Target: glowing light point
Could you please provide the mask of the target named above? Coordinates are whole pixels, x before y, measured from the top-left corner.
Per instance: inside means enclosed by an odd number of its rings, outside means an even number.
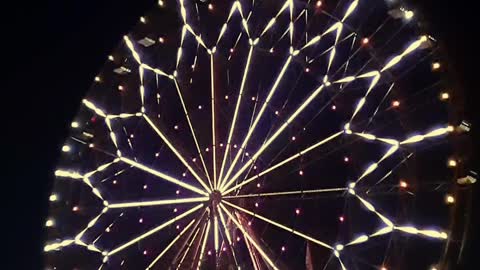
[[[433,63],[432,64],[432,70],[436,70],[440,69],[441,65],[439,62],[435,62]]]
[[[241,238],[237,236],[236,240],[238,243],[241,239]]]
[[[208,147],[204,150],[207,152],[209,152],[209,148]]]
[[[143,185],[143,189],[145,190],[149,187],[146,185],[147,184]]]
[[[407,182],[406,182],[402,180],[401,182],[400,180],[400,187],[405,188],[409,187],[408,186]]]
[[[174,127],[175,130],[178,130],[179,128],[178,124],[177,126],[176,124]]]
[[[209,3],[208,5],[208,9],[211,10],[213,10],[214,7],[213,4]]]
[[[107,227],[105,230],[105,232],[108,232],[106,233],[110,232],[110,227]]]
[[[147,255],[148,251],[147,253],[147,250],[144,250],[143,253],[143,255]]]
[[[404,13],[404,18],[408,20],[411,20],[409,19],[413,18],[414,14],[414,12],[410,10],[405,10]]]
[[[155,157],[159,157],[159,153],[157,153],[159,152],[155,153]]]
[[[143,218],[140,218],[139,221],[139,223],[143,223]]]
[[[108,58],[108,60],[113,61],[114,61],[114,59],[113,55],[109,55]]]
[[[307,66],[307,68],[305,68],[305,72],[308,72],[306,73],[310,72],[310,70]]]
[[[259,205],[257,201],[255,204],[255,207],[259,207]]]
[[[269,51],[269,53],[273,53],[274,51],[274,49],[272,47]]]
[[[449,165],[447,166],[452,168],[457,166],[457,161],[454,159],[449,159],[447,164]]]
[[[118,89],[120,91],[124,90],[124,88],[121,84],[120,86],[119,84]]]
[[[46,227],[53,227],[54,225],[54,220],[52,219],[48,219],[45,224]]]
[[[286,247],[284,246],[282,246],[281,249],[282,252],[285,252],[286,251]]]
[[[165,41],[164,37],[159,37],[159,41],[160,43],[164,43]]]
[[[388,270],[386,267],[382,266],[381,269],[382,270]]]
[[[210,256],[212,254],[211,250],[208,250],[207,254]]]
[[[345,220],[344,216],[340,216],[339,219],[340,222],[344,222]]]
[[[261,184],[259,183],[257,183],[257,188],[260,188],[261,186]]]
[[[230,50],[230,53],[233,53],[234,51],[234,49],[232,47]]]
[[[229,96],[227,95],[225,95],[224,99],[225,97],[225,100],[228,100]]]
[[[201,110],[202,109],[202,105],[198,105],[198,109]]]
[[[443,92],[442,94],[441,92],[440,99],[443,100],[444,100],[444,101],[449,99],[450,97],[448,92]]]
[[[220,143],[220,147],[223,147],[223,143]]]
[[[223,247],[222,250],[223,251],[225,252],[227,250],[226,247]]]
[[[453,204],[455,201],[455,199],[452,195],[448,194],[447,194],[445,198],[446,203],[449,204]]]
[[[335,106],[337,105],[332,105],[331,108],[334,112],[335,111],[337,107]]]
[[[279,115],[279,112],[277,111],[275,111],[275,115]]]
[[[56,194],[52,194],[51,196],[50,194],[49,201],[54,202],[52,201],[57,201],[58,200],[58,196]]]
[[[318,8],[322,6],[322,1],[317,1],[316,4],[317,9]]]
[[[252,224],[251,220],[250,222],[249,220],[247,224],[249,225],[247,226],[249,226],[253,225]]]
[[[344,157],[344,162],[349,162],[349,157]]]
[[[336,250],[339,251],[343,250],[344,248],[344,246],[340,244],[337,244],[335,247]]]
[[[398,100],[394,100],[392,103],[392,106],[395,107],[399,107],[400,106],[400,102]]]
[[[176,213],[178,211],[177,208],[174,208],[173,212]]]
[[[94,79],[95,82],[100,82],[101,80],[102,79],[98,76],[97,75]]]
[[[300,215],[301,211],[298,207],[296,210],[295,208],[295,213],[296,215]]]
[[[305,175],[304,174],[303,170],[301,170],[297,173],[301,176]]]
[[[251,98],[252,101],[255,101],[256,99],[253,95]]]
[[[62,151],[65,152],[69,152],[71,149],[72,148],[68,145],[64,145],[62,148]]]
[[[140,16],[140,22],[144,23],[145,25],[146,21],[146,18],[142,16],[141,18]]]
[[[195,162],[196,162],[197,159],[196,158],[192,158],[192,161]]]
[[[362,39],[362,43],[363,45],[367,45],[369,43],[369,39],[366,37]]]
[[[165,4],[163,0],[159,0],[158,3],[159,6],[163,7]]]
[[[93,148],[94,146],[93,142],[92,144],[91,142],[89,145],[89,148]]]
[[[79,127],[79,123],[75,121],[71,123],[71,127],[74,128],[78,128]]]
[[[180,194],[180,190],[176,190],[176,195],[179,195]]]
[[[238,145],[234,144],[234,148],[237,148],[237,146]]]
[[[176,229],[179,230],[180,229],[180,225],[176,225]]]
[[[79,209],[79,207],[78,206],[74,206],[72,209],[73,212],[77,212]]]

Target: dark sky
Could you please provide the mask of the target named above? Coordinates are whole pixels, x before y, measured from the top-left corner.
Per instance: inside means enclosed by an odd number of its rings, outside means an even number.
[[[18,2],[16,7],[2,6],[2,48],[2,67],[8,71],[2,73],[2,99],[3,123],[2,134],[7,136],[2,145],[7,145],[7,152],[3,151],[2,169],[7,169],[1,180],[3,202],[2,224],[7,227],[2,230],[2,249],[7,251],[7,265],[2,261],[2,269],[40,269],[43,238],[42,227],[47,210],[47,200],[52,181],[53,171],[59,155],[59,147],[68,133],[69,124],[77,111],[80,99],[84,96],[94,76],[104,63],[105,57],[118,43],[123,35],[135,24],[140,16],[156,3],[152,0],[137,0],[133,1],[119,0],[73,0],[67,1],[47,0],[34,3]],[[479,90],[473,87],[473,57],[476,53],[476,15],[473,7],[464,2],[440,0],[423,0],[418,7],[432,24],[433,31],[445,46],[445,52],[449,59],[448,67],[460,87],[464,88],[467,100],[465,117],[473,120],[473,90]]]

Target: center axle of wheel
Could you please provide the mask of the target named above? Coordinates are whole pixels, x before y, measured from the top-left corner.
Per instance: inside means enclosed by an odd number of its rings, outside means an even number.
[[[210,193],[210,203],[212,207],[216,207],[221,201],[222,199],[222,195],[220,191],[216,190],[215,190]]]

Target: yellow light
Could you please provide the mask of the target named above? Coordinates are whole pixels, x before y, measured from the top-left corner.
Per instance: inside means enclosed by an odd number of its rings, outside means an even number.
[[[52,201],[57,201],[58,200],[58,196],[56,194],[52,194],[51,196],[50,194],[49,201],[54,202]]]
[[[448,167],[456,167],[457,165],[457,161],[454,159],[449,159],[448,162]]]
[[[48,219],[45,224],[46,227],[53,227],[54,225],[54,220],[52,219]]]
[[[322,5],[322,1],[317,1],[316,3],[316,7],[321,7]]]
[[[146,23],[146,18],[142,16],[141,18],[140,16],[140,20],[142,23]]]
[[[441,93],[441,97],[440,95],[441,100],[448,100],[449,98],[450,97],[448,92],[445,92]]]
[[[108,60],[113,61],[114,61],[114,59],[113,55],[109,55],[108,58]]]
[[[381,266],[381,270],[389,270],[387,268],[383,266],[382,268]]]
[[[159,6],[163,7],[164,5],[164,1],[163,0],[159,0],[158,3]]]
[[[448,194],[447,195],[445,198],[445,200],[447,204],[453,204],[455,201],[455,199],[452,195]]]
[[[438,62],[434,62],[432,65],[432,69],[435,70],[439,69],[441,66],[442,65]]]
[[[74,128],[78,128],[79,127],[79,123],[75,121],[71,123],[71,127]]]
[[[404,15],[405,19],[409,20],[409,19],[413,18],[414,14],[414,12],[409,10],[405,10],[404,13]]]
[[[68,145],[64,145],[62,148],[62,151],[65,152],[69,152],[71,149],[72,148]]]
[[[95,82],[100,82],[101,80],[102,79],[98,76],[97,76],[94,78]]]

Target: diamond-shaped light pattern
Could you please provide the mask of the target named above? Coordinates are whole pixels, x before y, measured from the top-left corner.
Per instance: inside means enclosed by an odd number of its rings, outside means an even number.
[[[56,182],[50,198],[50,212],[46,224],[49,236],[44,248],[48,268],[57,269],[247,269],[363,269],[370,267],[392,269],[425,269],[437,263],[448,234],[448,209],[441,203],[452,172],[444,165],[451,150],[447,139],[454,128],[448,124],[446,104],[437,98],[443,87],[441,76],[430,69],[435,41],[430,35],[416,31],[414,14],[404,7],[378,0],[316,1],[168,1],[159,2],[122,41],[110,56],[84,99],[62,151],[62,158],[55,172]],[[421,258],[401,257],[425,246]]]

